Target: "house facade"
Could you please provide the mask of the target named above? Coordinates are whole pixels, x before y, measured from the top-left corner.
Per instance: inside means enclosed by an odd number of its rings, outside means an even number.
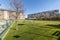
[[[3,22],[5,20],[15,19],[16,15],[16,11],[8,10],[0,9],[0,22]],[[19,12],[18,20],[24,20],[25,18],[25,16],[23,12],[21,12],[23,11]]]

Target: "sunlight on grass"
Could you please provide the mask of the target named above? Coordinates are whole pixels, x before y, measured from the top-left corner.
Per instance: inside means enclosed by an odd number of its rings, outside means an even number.
[[[24,22],[20,21],[18,23],[18,30],[15,30],[15,24],[13,24],[13,25],[9,32],[5,38],[5,40],[56,40],[60,37],[59,36],[51,35],[57,31],[59,31],[60,33],[60,28],[57,27],[60,26],[60,21],[34,21],[32,22],[28,21]],[[13,37],[14,36],[17,35],[21,37],[17,38]],[[55,25],[57,26],[54,26]],[[60,34],[59,33],[59,35],[60,35]]]

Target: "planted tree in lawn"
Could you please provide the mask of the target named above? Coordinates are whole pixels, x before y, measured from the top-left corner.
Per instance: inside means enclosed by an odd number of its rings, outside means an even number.
[[[19,17],[21,10],[23,13],[23,9],[22,0],[10,0],[10,3],[12,7],[16,10],[16,14],[15,18],[16,22],[16,30],[18,30],[18,25],[17,23],[18,19],[18,15]]]

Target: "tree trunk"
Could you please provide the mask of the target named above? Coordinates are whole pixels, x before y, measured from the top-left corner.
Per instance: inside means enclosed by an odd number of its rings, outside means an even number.
[[[17,24],[18,20],[18,9],[17,7],[16,18],[16,30],[18,30],[18,22]]]
[[[16,19],[16,30],[18,30],[18,26],[17,21]]]

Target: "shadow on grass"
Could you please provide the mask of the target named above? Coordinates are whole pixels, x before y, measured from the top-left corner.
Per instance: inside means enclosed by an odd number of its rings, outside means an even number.
[[[57,31],[52,34],[54,36],[58,36],[57,40],[60,40],[60,31]]]
[[[18,26],[21,26],[26,24],[18,24]]]
[[[15,38],[20,38],[22,36],[16,35],[12,36]]]
[[[59,36],[57,40],[60,40],[60,38]]]
[[[59,28],[60,30],[60,24],[56,25],[49,24],[45,26],[50,26],[55,28]]]
[[[60,36],[60,31],[57,31],[53,33],[53,34],[51,35]]]

